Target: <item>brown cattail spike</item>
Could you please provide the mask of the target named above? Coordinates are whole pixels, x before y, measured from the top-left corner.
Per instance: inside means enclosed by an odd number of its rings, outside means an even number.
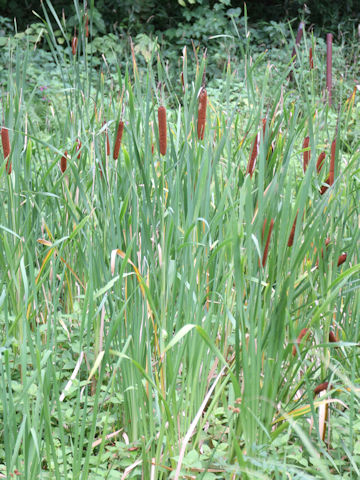
[[[324,164],[324,160],[326,155],[325,152],[321,152],[318,158],[316,166],[317,174],[319,174],[320,173],[322,168]]]
[[[325,244],[326,250],[329,245],[331,241],[330,237],[327,237],[325,240]],[[323,248],[321,248],[321,255],[323,259]]]
[[[265,231],[265,230],[267,222],[267,218],[265,218],[263,223],[262,234],[262,240],[263,242]]]
[[[298,336],[296,343],[299,346],[301,343],[302,339],[306,336],[308,336],[310,332],[309,331],[307,328],[303,328]],[[292,355],[295,356],[297,351],[296,346],[295,344],[292,349]]]
[[[207,92],[205,88],[202,88],[199,95],[198,116],[197,131],[198,139],[203,141],[204,137],[205,125],[206,121],[207,99]]]
[[[72,53],[74,57],[76,55],[78,39],[75,35],[72,39]]]
[[[266,129],[266,125],[267,121],[266,118],[263,118],[262,120],[263,134],[263,138],[265,138]]]
[[[89,21],[88,14],[86,14],[85,17],[85,35],[87,39],[89,36],[89,27],[88,25]]]
[[[330,180],[330,176],[328,176],[325,181],[324,183],[327,185],[322,185],[320,189],[320,194],[322,195],[327,191],[329,187],[328,187]]]
[[[305,22],[300,22],[298,29],[296,38],[295,42],[297,47],[299,46],[303,35],[304,23]],[[294,47],[292,54],[293,53],[292,57],[293,56],[296,55],[296,51]]]
[[[345,253],[341,254],[338,258],[338,261],[337,266],[340,266],[341,265],[346,261],[347,257],[347,253]]]
[[[258,152],[258,133],[255,138],[252,150],[251,155],[249,159],[247,168],[246,173],[250,174],[251,179],[254,172],[255,163]]]
[[[271,219],[269,230],[265,247],[263,255],[262,264],[263,268],[265,267],[268,254],[269,247],[271,235],[273,229],[274,221],[275,220]]]
[[[60,169],[63,174],[66,171],[67,167],[67,152],[66,150],[64,154],[61,158],[60,165]]]
[[[309,52],[309,65],[310,69],[313,69],[314,68],[313,57],[313,52],[312,47],[310,47]]]
[[[313,392],[314,394],[315,395],[323,391],[328,389],[329,383],[327,382],[323,382],[316,387]]]
[[[325,240],[325,243],[326,251],[331,241],[330,237],[327,237]],[[321,257],[323,260],[324,256],[324,250],[325,249],[321,248]],[[316,267],[320,266],[319,265],[319,258],[316,262]],[[316,254],[316,248],[314,248],[314,254]]]
[[[295,45],[292,51],[292,59],[293,63],[295,61],[296,53],[296,47],[299,47],[303,33],[304,26],[304,22],[300,22],[298,29],[297,34],[295,41]],[[289,79],[292,80],[293,78],[293,71],[291,70],[289,75]]]
[[[311,154],[311,152],[309,148],[309,136],[306,136],[303,143],[303,151],[304,149],[303,156],[303,170],[305,174],[310,158]]]
[[[291,231],[289,236],[288,243],[288,247],[291,247],[293,245],[294,237],[296,226],[297,218],[298,214],[298,210],[297,213],[295,217]]]
[[[123,121],[119,121],[116,137],[114,148],[113,157],[114,160],[117,160],[119,155],[119,152],[121,144],[123,133],[124,127],[124,123]]]
[[[80,139],[78,139],[77,142],[76,149],[77,155],[77,159],[79,160],[81,156],[80,151],[82,145]]]
[[[180,76],[182,88],[183,93],[185,93],[185,89],[184,76],[183,71],[182,71]]]
[[[329,332],[329,342],[332,343],[337,343],[338,341],[333,331],[331,329]]]
[[[8,158],[10,155],[11,149],[10,145],[9,132],[7,128],[6,127],[2,127],[1,132],[2,145],[3,149],[4,159],[7,160],[6,165],[6,170],[9,175],[11,174],[12,169],[12,165]]]
[[[166,109],[163,105],[158,108],[158,120],[159,136],[159,140],[160,154],[164,156],[165,154],[166,156],[167,146],[167,128],[166,113]]]

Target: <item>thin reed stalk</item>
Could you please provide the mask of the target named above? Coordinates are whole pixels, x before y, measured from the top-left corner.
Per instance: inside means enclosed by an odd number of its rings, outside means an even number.
[[[328,94],[328,103],[330,107],[332,104],[332,47],[333,35],[329,32],[326,37],[326,44],[327,48],[326,53],[326,86]]]

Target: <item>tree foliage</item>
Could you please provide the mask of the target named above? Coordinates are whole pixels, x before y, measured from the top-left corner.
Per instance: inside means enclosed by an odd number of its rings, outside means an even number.
[[[215,21],[217,8],[240,8],[244,11],[244,2],[237,0],[164,0],[160,2],[153,0],[97,0],[95,3],[96,9],[100,12],[108,32],[125,31],[130,34],[163,32],[170,28],[175,28],[186,21],[187,13],[195,11],[200,18],[203,14],[208,17],[209,9],[213,13]],[[254,23],[261,21],[284,21],[293,19],[300,16],[305,18],[308,25],[312,25],[321,30],[331,31],[336,34],[351,29],[358,20],[356,8],[357,0],[339,0],[335,3],[331,0],[311,1],[304,4],[303,0],[249,0],[246,4],[249,20]],[[2,15],[11,18],[16,17],[18,28],[23,29],[34,21],[33,11],[41,12],[41,6],[38,0],[0,0]],[[74,13],[73,0],[52,0],[53,5],[57,12],[63,11],[66,18]],[[79,0],[80,7],[86,3]]]

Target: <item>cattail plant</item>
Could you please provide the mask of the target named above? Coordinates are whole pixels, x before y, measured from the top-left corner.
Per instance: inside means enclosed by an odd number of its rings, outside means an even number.
[[[264,251],[262,260],[262,264],[263,268],[265,267],[268,254],[269,247],[271,235],[273,229],[274,221],[272,218],[271,220],[268,234]],[[266,223],[266,219],[265,218],[263,229],[263,235],[264,235]]]
[[[110,144],[108,132],[107,126],[105,129],[106,145],[106,155],[109,156],[111,152],[110,151]],[[106,125],[106,121],[104,119],[102,126]]]
[[[328,176],[325,181],[325,185],[322,185],[320,189],[320,194],[322,195],[328,190],[329,186],[330,177]]]
[[[7,160],[6,165],[6,170],[9,175],[11,174],[12,168],[12,164],[9,160],[9,158],[11,150],[8,130],[6,127],[2,127],[1,132],[2,145],[3,149],[4,159]]]
[[[324,382],[315,387],[314,392],[313,390],[314,395],[316,395],[323,391],[328,389],[328,386],[331,390],[331,386],[329,387],[329,382]]]
[[[325,240],[325,247],[327,251],[328,245],[329,247],[331,241],[330,237],[327,237]],[[321,248],[321,258],[324,258],[324,250],[325,249]],[[316,262],[316,267],[318,267],[319,263],[319,258]],[[314,254],[316,254],[316,248],[314,248]]]
[[[324,164],[324,160],[326,155],[325,152],[321,152],[318,158],[316,166],[317,174],[319,174],[320,173],[322,168]]]
[[[336,139],[334,139],[331,146],[330,163],[329,173],[325,181],[325,185],[323,185],[320,189],[320,194],[322,195],[326,192],[329,187],[333,185],[335,176],[335,163],[336,143]]]
[[[296,52],[296,46],[297,48],[300,44],[303,33],[304,26],[304,22],[300,22],[298,29],[297,34],[295,41],[295,45],[293,48],[291,58],[292,56],[292,62],[295,62]],[[291,70],[289,75],[289,79],[292,80],[293,78],[293,71]]]
[[[75,35],[72,39],[72,55],[75,56],[77,51],[78,38]]]
[[[205,88],[203,87],[200,92],[199,97],[198,112],[197,133],[199,141],[204,139],[205,124],[206,122],[207,98],[207,92]]]
[[[303,170],[305,174],[310,158],[311,154],[311,152],[309,148],[309,136],[306,136],[303,143],[303,151],[304,149],[303,156]]]
[[[312,47],[310,47],[309,52],[309,66],[311,70],[314,68],[313,57],[313,52]]]
[[[298,346],[301,344],[302,340],[305,336],[307,337],[305,340],[307,339],[310,334],[309,330],[307,328],[303,328],[300,332],[296,341],[296,343],[297,344],[293,346],[292,351],[292,355],[295,356],[297,351],[296,345],[297,345]]]
[[[124,127],[124,123],[123,121],[119,121],[119,122],[117,130],[116,138],[114,146],[113,159],[116,160],[118,159],[119,153],[120,148],[123,134]]]
[[[292,51],[292,58],[296,56],[296,46],[297,48],[300,44],[302,38],[304,26],[304,22],[301,21],[298,28],[297,35],[295,41],[295,45]]]
[[[338,342],[338,338],[337,340],[336,336],[332,330],[330,330],[329,333],[329,342],[332,343],[336,343]]]
[[[183,71],[182,70],[180,77],[182,88],[183,93],[185,93],[185,89],[184,76]]]
[[[66,150],[64,154],[61,158],[60,163],[60,169],[62,173],[66,173],[65,172],[67,168],[67,152]]]
[[[87,12],[85,15],[85,35],[87,39],[89,36],[89,18]]]
[[[337,266],[340,266],[341,265],[346,261],[347,257],[347,253],[344,252],[344,253],[339,256],[338,259]]]
[[[255,162],[259,151],[260,141],[260,134],[259,132],[256,136],[254,141],[252,150],[249,159],[247,167],[246,173],[250,174],[251,179],[254,172]],[[263,139],[265,138],[266,128],[266,118],[262,118]]]
[[[251,179],[254,171],[255,162],[258,152],[258,134],[257,134],[254,141],[253,146],[250,157],[248,163],[246,173],[249,174],[250,174]]]
[[[164,156],[166,154],[167,146],[167,132],[166,113],[166,109],[163,105],[158,108],[158,120],[159,136],[159,140],[160,154]]]
[[[77,155],[77,159],[79,160],[81,156],[80,151],[82,145],[80,139],[77,139],[76,149]]]
[[[298,213],[298,211],[297,211],[293,224],[289,237],[288,241],[288,245],[290,248],[293,244],[295,232],[297,219]]]

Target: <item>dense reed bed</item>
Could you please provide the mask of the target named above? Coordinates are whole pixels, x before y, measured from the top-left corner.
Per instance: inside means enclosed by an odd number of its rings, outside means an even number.
[[[212,95],[211,80],[205,76],[210,57],[199,62],[183,49],[180,85],[172,85],[160,54],[153,53],[146,70],[139,69],[134,48],[126,70],[113,77],[107,69],[96,71],[86,48],[94,11],[83,12],[75,0],[78,17],[77,33],[65,49],[56,42],[48,15],[62,25],[49,1],[43,12],[50,47],[63,81],[63,89],[47,93],[50,99],[44,123],[34,122],[29,114],[36,97],[24,74],[10,70],[1,105],[3,155],[0,168],[0,190],[3,201],[0,216],[0,420],[0,478],[49,479],[279,478],[354,478],[358,474],[360,425],[358,419],[360,384],[358,345],[360,337],[359,254],[360,185],[359,180],[359,136],[353,133],[360,114],[358,93],[335,76],[331,107],[326,100],[326,85],[318,81],[327,63],[312,50],[306,32],[296,42],[296,63],[265,67],[265,76],[256,74],[267,58],[254,59],[248,42],[238,65],[228,62],[217,99]],[[195,77],[188,77],[188,62],[195,62]],[[231,88],[238,83],[241,106]]]

